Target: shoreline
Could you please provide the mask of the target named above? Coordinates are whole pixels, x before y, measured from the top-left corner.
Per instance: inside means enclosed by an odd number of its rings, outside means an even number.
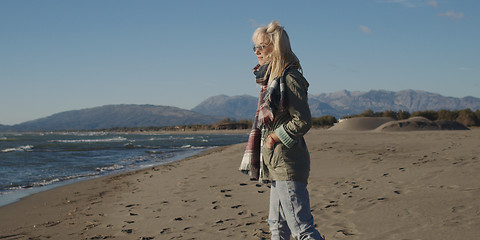
[[[20,133],[31,134],[54,133],[101,133],[124,134],[177,134],[181,135],[186,134],[193,134],[191,135],[200,134],[213,134],[211,135],[220,134],[238,134],[249,133],[252,129],[223,129],[219,130],[184,130],[186,131],[178,130],[169,130],[153,131],[155,130],[149,131],[119,131],[97,130],[69,130],[47,131],[3,131],[5,132],[0,131],[0,134],[15,134]]]
[[[81,175],[67,176],[64,178],[53,179],[48,182],[39,182],[38,184],[14,189],[7,189],[0,191],[0,207],[19,201],[20,199],[30,195],[67,185],[100,177],[124,173],[127,172],[140,170],[170,163],[201,154],[205,151],[219,146],[214,146],[201,149],[194,149],[188,150],[178,155],[170,157],[163,162],[153,163],[149,163],[132,167],[128,167],[110,171],[100,171],[88,173]],[[96,131],[80,132],[80,134],[87,134],[91,133],[95,135],[106,133],[104,134],[141,135],[174,135],[178,136],[187,135],[237,135],[246,133],[245,131],[239,130],[217,130],[213,131],[154,131],[144,132],[146,131],[130,132],[112,132]],[[52,132],[23,132],[23,134],[49,134]],[[54,134],[74,134],[77,132],[62,131],[56,132]]]
[[[480,196],[480,164],[478,144],[480,129],[464,131],[374,132],[333,131],[313,129],[305,136],[311,155],[311,172],[309,187],[312,212],[319,231],[329,239],[383,239],[387,240],[410,239],[473,239],[480,234],[478,229],[480,204],[477,200]],[[190,157],[169,164],[87,180],[28,196],[20,201],[0,207],[0,239],[52,238],[51,239],[216,239],[222,238],[243,239],[269,239],[269,231],[267,222],[269,190],[267,185],[259,185],[237,170],[245,148],[245,142],[211,149]]]
[[[172,157],[167,162],[163,163],[159,163],[155,165],[151,165],[139,166],[133,169],[123,169],[115,171],[110,172],[100,173],[97,175],[82,176],[80,177],[67,180],[60,180],[56,182],[46,185],[27,188],[8,190],[0,192],[0,196],[6,197],[4,198],[6,199],[0,200],[0,207],[6,206],[13,203],[20,201],[24,198],[32,195],[46,191],[53,190],[59,187],[63,187],[69,185],[104,177],[113,176],[131,172],[135,172],[160,166],[170,164],[176,162],[185,160],[189,158],[194,158],[197,156],[201,156],[204,152],[209,151],[218,147],[225,147],[223,146],[218,146],[202,149],[192,150],[183,154]]]

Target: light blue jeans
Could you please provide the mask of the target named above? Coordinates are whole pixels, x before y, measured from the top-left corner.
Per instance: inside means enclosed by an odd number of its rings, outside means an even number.
[[[270,199],[269,219],[268,220],[270,227],[272,240],[289,240],[291,235],[298,240],[305,240],[310,239],[319,240],[323,240],[319,232],[315,229],[313,217],[310,210],[309,194],[307,190],[307,184],[293,181],[273,181],[271,186]]]

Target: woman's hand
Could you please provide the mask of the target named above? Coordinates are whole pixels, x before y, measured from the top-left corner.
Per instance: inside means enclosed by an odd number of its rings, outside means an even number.
[[[275,144],[278,142],[280,142],[280,140],[276,134],[277,133],[273,133],[269,135],[266,141],[267,147],[273,150],[275,148]]]

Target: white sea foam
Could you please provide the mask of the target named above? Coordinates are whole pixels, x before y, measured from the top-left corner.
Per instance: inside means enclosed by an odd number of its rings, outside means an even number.
[[[66,181],[73,180],[85,177],[91,177],[99,175],[98,171],[97,173],[93,173],[81,174],[63,177],[59,178],[55,178],[48,180],[44,179],[38,182],[35,182],[27,185],[11,187],[7,188],[9,190],[16,190],[27,189],[37,187],[49,186],[49,185]]]
[[[48,185],[59,182],[62,180],[58,178],[55,178],[50,180],[44,180],[46,179],[39,181],[41,182],[36,182],[26,185],[22,186],[18,186],[7,188],[10,190],[14,190],[27,189],[35,187],[47,186]]]
[[[203,146],[199,146],[195,147],[197,146],[188,145],[184,145],[179,148],[181,149],[204,149],[205,147]]]
[[[148,140],[153,141],[161,141],[166,140],[170,140],[173,138],[169,137],[168,138],[166,137],[152,137]]]
[[[128,138],[120,137],[113,137],[115,138],[99,139],[83,139],[65,140],[50,140],[49,142],[68,143],[89,143],[108,142],[117,142],[126,141],[127,139]]]
[[[200,146],[198,147],[191,147],[191,149],[203,149],[206,147]]]
[[[55,135],[72,136],[70,135],[77,136],[103,136],[109,134],[106,132],[101,132],[103,131],[95,132],[72,132],[66,131],[62,132],[45,132],[40,134]]]
[[[44,186],[49,185],[54,183],[59,182],[62,180],[58,178],[54,178],[56,179],[47,180],[43,180],[43,181],[38,183],[34,183],[33,186]]]
[[[105,132],[75,132],[70,134],[73,134],[71,135],[80,136],[102,136],[108,134]]]
[[[121,165],[114,164],[114,165],[106,167],[96,168],[96,170],[101,172],[110,171],[118,170],[124,168],[124,167],[125,166]]]
[[[5,153],[7,152],[24,151],[32,151],[33,146],[31,145],[25,145],[27,146],[22,146],[15,148],[8,148],[0,151]]]
[[[162,154],[166,152],[161,150],[156,151],[158,150],[148,150],[145,152],[152,154]]]

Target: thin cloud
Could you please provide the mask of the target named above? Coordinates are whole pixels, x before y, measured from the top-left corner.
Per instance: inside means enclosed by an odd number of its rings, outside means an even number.
[[[430,0],[432,1],[427,1],[426,4],[434,7],[438,7],[438,4],[436,0]]]
[[[361,25],[359,27],[361,31],[367,34],[371,34],[372,32],[369,27]]]
[[[442,17],[444,17],[452,19],[459,19],[464,18],[464,16],[463,12],[448,11],[444,13],[441,13],[437,14],[437,16]]]
[[[423,1],[417,0],[377,0],[377,2],[390,3],[402,4],[403,5],[407,7],[412,8],[421,6]]]
[[[401,4],[402,5],[409,8],[424,7],[422,6],[429,5],[434,7],[438,7],[438,2],[435,0],[427,0],[429,1],[421,0],[376,0],[376,2],[385,3]]]
[[[258,23],[256,20],[251,18],[250,20],[249,18],[250,23],[253,28],[256,28],[262,26],[262,24]]]
[[[459,67],[458,70],[462,71],[466,71],[470,70],[470,68],[468,67],[461,66],[463,67]]]

